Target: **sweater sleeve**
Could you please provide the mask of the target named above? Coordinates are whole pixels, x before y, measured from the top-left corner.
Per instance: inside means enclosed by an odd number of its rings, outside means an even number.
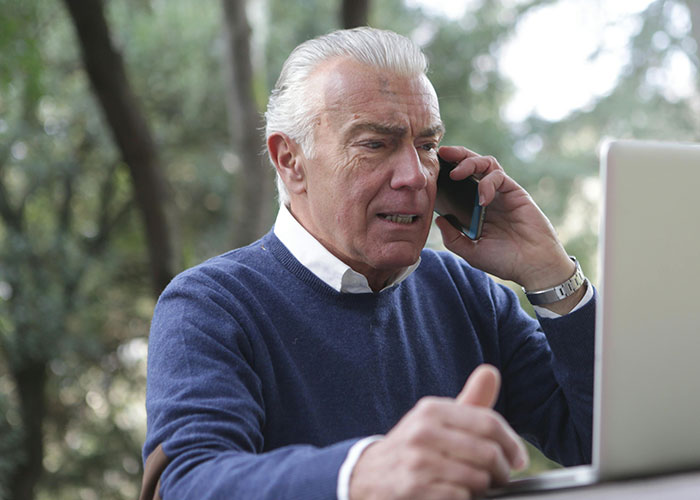
[[[155,310],[149,342],[147,396],[148,430],[143,457],[158,453],[164,456],[158,491],[163,500],[190,498],[201,500],[243,498],[278,499],[335,499],[339,469],[355,439],[344,441],[327,446],[290,445],[266,451],[263,433],[265,422],[264,388],[254,366],[256,350],[232,313],[230,301],[224,292],[209,284],[203,285],[190,277],[184,284],[178,279],[166,289]]]
[[[559,318],[538,318],[538,322],[524,323],[511,317],[503,321],[501,333],[502,370],[504,379],[504,414],[515,430],[539,447],[548,457],[566,466],[590,463],[592,444],[592,425],[595,328],[595,306],[597,298],[595,294],[593,298],[580,309]],[[517,298],[509,290],[512,300],[517,303]],[[509,311],[509,307],[502,307],[502,311]]]

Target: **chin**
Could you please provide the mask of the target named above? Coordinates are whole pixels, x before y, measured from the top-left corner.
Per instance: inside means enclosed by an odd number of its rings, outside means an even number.
[[[410,245],[410,249],[405,247],[409,245],[405,243],[402,245],[390,245],[389,252],[386,253],[379,259],[377,268],[391,269],[398,270],[409,266],[415,263],[419,257],[423,247],[418,248],[414,245]]]

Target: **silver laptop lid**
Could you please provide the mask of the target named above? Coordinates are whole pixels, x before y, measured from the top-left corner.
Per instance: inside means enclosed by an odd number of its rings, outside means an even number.
[[[602,150],[603,214],[599,246],[601,298],[597,313],[597,361],[594,433],[594,465],[603,479],[700,467],[700,146],[640,141],[612,141]]]

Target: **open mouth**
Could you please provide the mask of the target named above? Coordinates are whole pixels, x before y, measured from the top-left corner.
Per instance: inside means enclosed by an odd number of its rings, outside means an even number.
[[[418,219],[418,215],[409,215],[387,214],[379,214],[379,217],[390,222],[407,225],[411,224]]]

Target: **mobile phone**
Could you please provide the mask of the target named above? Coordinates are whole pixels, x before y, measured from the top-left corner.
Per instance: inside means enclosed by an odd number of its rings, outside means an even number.
[[[449,174],[456,167],[457,163],[449,162],[439,157],[440,169],[437,181],[437,193],[434,211],[442,216],[456,228],[472,240],[478,240],[481,236],[486,211],[485,207],[479,206],[478,181],[473,175],[459,181],[451,180]]]

